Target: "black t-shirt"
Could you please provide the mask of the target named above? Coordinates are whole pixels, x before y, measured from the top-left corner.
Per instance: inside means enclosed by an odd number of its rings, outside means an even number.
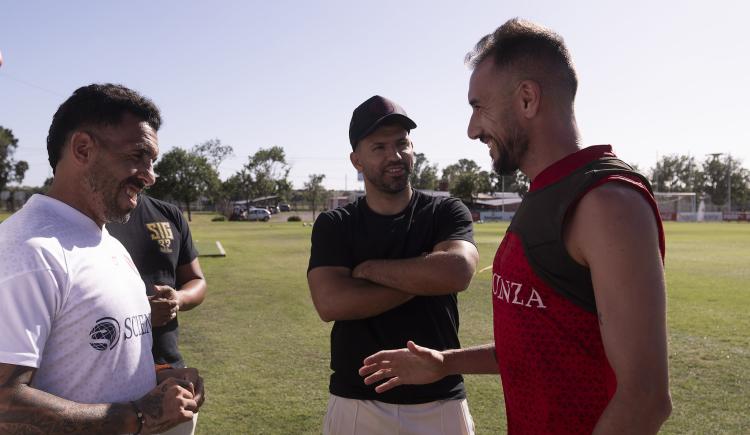
[[[460,399],[466,397],[462,376],[449,376],[435,383],[427,385],[405,385],[381,394],[374,392],[374,385],[366,386],[358,372],[364,358],[378,351],[405,347],[409,339],[420,345],[440,350],[460,347],[458,336],[459,320],[456,294],[439,296],[418,296],[403,304],[379,315],[366,319],[334,322],[331,334],[331,365],[330,392],[341,397],[401,404],[415,404],[448,399]],[[364,197],[344,207],[323,213],[316,220],[313,228],[311,254],[308,270],[323,266],[342,266],[352,269],[361,262],[371,259],[396,259],[411,258],[432,251],[435,245],[445,240],[463,240],[474,243],[471,214],[459,199],[432,197],[414,190],[412,200],[403,212],[390,216],[378,215],[369,208]]]
[[[198,256],[193,244],[189,227],[181,212],[176,206],[141,194],[137,206],[130,215],[129,221],[125,224],[110,223],[106,225],[108,232],[122,243],[130,254],[146,286],[148,296],[153,294],[153,285],[168,285],[176,289],[176,267],[190,263]],[[160,364],[168,363],[175,367],[185,367],[184,362],[178,348],[178,321],[176,317],[165,325],[153,328],[153,346],[152,351],[155,363]]]

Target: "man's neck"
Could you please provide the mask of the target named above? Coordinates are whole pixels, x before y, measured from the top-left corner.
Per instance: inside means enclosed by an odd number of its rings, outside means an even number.
[[[104,222],[97,219],[96,214],[90,204],[83,199],[92,196],[83,194],[80,191],[74,192],[64,186],[58,184],[56,185],[54,181],[45,195],[64,203],[77,210],[88,217],[100,228],[104,226]]]
[[[549,124],[547,128],[543,129],[536,134],[531,136],[528,150],[520,165],[521,171],[532,180],[540,173],[549,166],[567,156],[580,150],[580,138],[574,117],[561,122]]]
[[[366,190],[366,196],[367,206],[374,212],[381,215],[394,215],[404,210],[409,203],[414,192],[409,184],[405,189],[397,193],[385,193],[373,188]]]

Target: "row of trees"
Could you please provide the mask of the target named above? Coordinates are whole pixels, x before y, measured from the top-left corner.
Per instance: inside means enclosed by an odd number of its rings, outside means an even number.
[[[742,166],[741,162],[728,154],[713,154],[706,157],[702,162],[698,162],[692,155],[664,155],[645,173],[635,166],[636,169],[648,176],[656,192],[693,192],[702,197],[709,198],[712,204],[719,206],[728,205],[731,200],[732,209],[750,209],[750,171]],[[500,176],[492,172],[482,170],[475,161],[461,158],[457,163],[446,166],[439,177],[437,165],[430,163],[424,154],[415,152],[415,166],[411,178],[412,184],[415,188],[434,190],[449,190],[452,195],[471,203],[478,193],[507,192],[516,192],[522,196],[529,190],[529,179],[520,172],[507,176]]]
[[[283,148],[279,146],[264,147],[250,155],[241,169],[222,182],[219,176],[219,166],[233,154],[233,148],[216,138],[196,145],[189,149],[174,148],[162,156],[155,167],[159,180],[150,193],[157,197],[172,199],[181,203],[190,214],[190,204],[202,197],[209,198],[221,208],[226,208],[231,201],[249,201],[256,198],[275,196],[285,199],[307,200],[315,208],[326,199],[326,192],[322,185],[325,175],[312,173],[304,186],[302,197],[294,198],[292,194],[293,187],[289,177],[290,168]],[[652,181],[654,190],[660,192],[695,192],[718,206],[729,206],[730,201],[733,209],[750,209],[750,171],[742,166],[741,162],[728,154],[715,154],[707,156],[700,162],[693,156],[676,154],[663,156],[657,161],[655,166],[644,172]],[[446,190],[468,203],[472,203],[479,193],[515,192],[523,196],[529,189],[529,179],[519,172],[509,176],[500,176],[491,171],[485,171],[473,160],[461,159],[439,171],[437,165],[430,163],[425,154],[415,152],[415,167],[410,179],[415,188],[431,190]],[[18,143],[11,130],[0,126],[0,191],[11,183],[21,184],[28,169],[28,162],[13,159]]]
[[[312,204],[313,212],[325,201],[330,193],[323,187],[324,174],[313,174],[309,176],[309,181],[305,183],[302,195],[293,195],[293,186],[288,177],[290,170],[284,149],[279,146],[263,148],[248,156],[248,160],[239,171],[222,181],[219,175],[219,167],[227,158],[233,155],[233,147],[222,143],[219,139],[211,139],[187,149],[177,147],[162,155],[154,168],[158,176],[158,181],[149,192],[154,197],[175,200],[187,210],[189,219],[191,218],[191,204],[202,198],[209,198],[221,210],[229,209],[231,201],[249,201],[256,198],[276,196],[285,200],[303,200]],[[27,162],[13,159],[18,142],[11,130],[0,126],[0,192],[6,188],[15,189],[10,183],[20,186],[29,167]],[[33,193],[45,191],[51,183],[50,177],[41,188],[26,189]]]
[[[710,198],[711,203],[718,206],[729,206],[733,209],[742,209],[746,210],[750,208],[750,171],[742,166],[741,162],[728,154],[712,154],[706,157],[702,162],[698,162],[693,156],[676,154],[661,157],[654,167],[650,169],[647,173],[653,183],[654,190],[661,192],[695,192],[703,197]]]
[[[505,192],[516,192],[523,196],[529,189],[529,180],[521,173],[505,176],[500,176],[493,172],[482,170],[477,163],[469,159],[460,159],[457,163],[449,165],[444,168],[439,178],[437,164],[430,164],[424,153],[415,153],[415,162],[414,169],[411,175],[411,185],[418,189],[435,190],[448,190],[452,195],[470,203],[480,193]]]
[[[326,175],[321,174],[312,174],[304,186],[302,198],[298,198],[293,195],[293,186],[288,177],[290,170],[284,149],[279,146],[263,148],[248,156],[248,160],[241,169],[222,182],[219,177],[219,167],[224,160],[233,154],[232,146],[222,144],[219,139],[213,139],[196,145],[189,150],[174,148],[162,156],[154,168],[158,176],[158,181],[149,193],[158,198],[172,199],[181,203],[187,211],[189,220],[191,216],[190,204],[202,197],[210,198],[219,209],[230,212],[232,201],[244,201],[248,203],[253,199],[276,196],[279,200],[303,200],[310,203],[314,214],[320,204],[326,200],[328,193],[322,183]]]
[[[277,146],[261,149],[249,156],[247,161],[240,170],[223,182],[219,176],[219,167],[224,160],[233,154],[233,148],[229,145],[223,145],[219,139],[213,139],[196,145],[189,150],[177,147],[172,149],[161,157],[154,168],[158,176],[158,180],[149,193],[159,198],[170,198],[181,203],[188,212],[189,220],[191,216],[190,204],[202,197],[210,198],[220,208],[225,209],[231,201],[243,200],[247,201],[264,196],[272,196],[287,197],[292,190],[292,185],[288,177],[290,167],[287,163],[284,148]]]

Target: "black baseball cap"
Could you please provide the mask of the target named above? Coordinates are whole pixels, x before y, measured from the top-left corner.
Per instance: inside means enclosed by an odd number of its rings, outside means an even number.
[[[393,101],[379,95],[375,95],[358,106],[353,112],[349,130],[349,137],[352,148],[356,149],[357,143],[377,129],[383,123],[388,120],[392,120],[401,124],[407,131],[416,128],[416,123],[409,118],[403,108]]]

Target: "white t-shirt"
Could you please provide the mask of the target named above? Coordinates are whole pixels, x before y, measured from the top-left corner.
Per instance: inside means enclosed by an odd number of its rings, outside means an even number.
[[[24,207],[0,225],[0,362],[37,368],[31,386],[63,398],[81,403],[103,403],[124,402],[142,397],[156,385],[155,372],[151,351],[152,337],[149,305],[143,283],[126,249],[104,229],[99,227],[88,217],[64,203],[43,195],[33,195]]]

